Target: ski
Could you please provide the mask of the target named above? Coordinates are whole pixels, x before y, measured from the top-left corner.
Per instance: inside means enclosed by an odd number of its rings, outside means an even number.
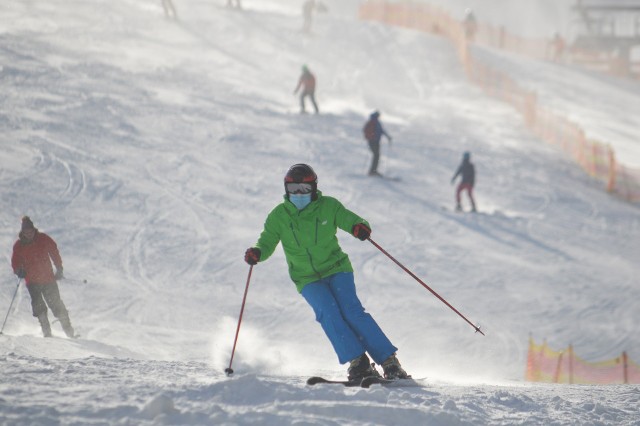
[[[347,387],[355,387],[370,388],[371,386],[376,384],[387,387],[421,387],[420,383],[411,378],[403,379],[386,379],[382,377],[374,376],[365,377],[364,379],[350,381],[348,380],[331,380],[317,376],[308,378],[306,384],[312,386],[318,384],[326,384],[341,385]]]
[[[412,378],[402,379],[387,379],[380,377],[371,376],[364,378],[360,384],[361,388],[368,388],[373,385],[376,384],[387,387],[420,387],[421,385]]]
[[[314,376],[307,379],[307,385],[326,384],[338,384],[342,385],[346,387],[357,387],[361,385],[361,379],[349,381],[350,380],[331,380],[327,379],[318,376]]]

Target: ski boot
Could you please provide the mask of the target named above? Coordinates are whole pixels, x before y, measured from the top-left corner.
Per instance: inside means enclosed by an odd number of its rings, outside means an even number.
[[[382,367],[384,372],[384,378],[392,380],[399,379],[406,379],[411,377],[406,372],[402,367],[394,353],[382,363]]]
[[[45,313],[40,315],[37,317],[40,323],[44,337],[52,337],[51,327],[47,316],[47,315],[46,311]]]
[[[351,361],[348,370],[348,381],[355,381],[360,380],[366,377],[380,377],[380,375],[370,362],[370,360],[365,353]]]

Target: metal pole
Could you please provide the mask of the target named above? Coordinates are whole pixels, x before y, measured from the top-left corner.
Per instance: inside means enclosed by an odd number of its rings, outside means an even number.
[[[403,265],[387,252],[380,246],[370,238],[367,239],[377,248],[387,256],[395,263],[417,281],[435,296],[456,313],[475,329],[475,331],[483,335],[484,337],[484,333],[480,329],[480,328],[472,323],[463,315],[443,298],[419,278]]]
[[[232,368],[232,364],[235,352],[237,342],[241,323],[244,309],[249,287],[250,280],[252,272],[253,266],[251,264],[249,271],[243,298],[240,313],[236,331],[234,341],[229,367],[225,369],[225,373],[229,376],[233,374],[234,372]]]
[[[6,315],[1,329],[0,330],[0,335],[3,334],[3,331],[10,313],[13,304],[19,288],[22,278],[19,278],[17,283],[15,292],[14,293],[8,310]]]

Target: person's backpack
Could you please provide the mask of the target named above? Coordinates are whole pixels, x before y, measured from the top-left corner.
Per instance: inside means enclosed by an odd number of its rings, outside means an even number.
[[[376,124],[374,120],[373,119],[369,119],[367,123],[365,125],[363,129],[363,131],[364,135],[367,140],[372,140],[375,138]]]

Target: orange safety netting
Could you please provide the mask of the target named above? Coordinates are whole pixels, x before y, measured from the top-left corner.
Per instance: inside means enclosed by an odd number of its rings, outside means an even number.
[[[606,190],[632,202],[640,202],[640,170],[627,167],[618,163],[610,145],[602,142],[587,139],[584,130],[564,117],[554,113],[539,105],[537,94],[518,85],[513,78],[485,63],[470,53],[469,44],[479,41],[494,47],[528,52],[530,56],[541,58],[549,57],[547,41],[527,40],[481,24],[473,41],[466,36],[463,23],[453,18],[438,7],[407,2],[388,2],[379,0],[365,2],[360,6],[359,13],[360,19],[383,22],[383,23],[443,35],[451,40],[469,78],[489,94],[510,104],[521,114],[528,127],[545,142],[556,145],[571,157],[591,176],[605,185]]]
[[[538,345],[530,337],[525,377],[527,381],[557,383],[582,384],[619,384],[640,383],[640,366],[627,357],[626,351],[614,359],[596,362],[589,362],[579,357],[575,354],[571,345],[565,351],[555,351],[549,348],[546,343]]]

